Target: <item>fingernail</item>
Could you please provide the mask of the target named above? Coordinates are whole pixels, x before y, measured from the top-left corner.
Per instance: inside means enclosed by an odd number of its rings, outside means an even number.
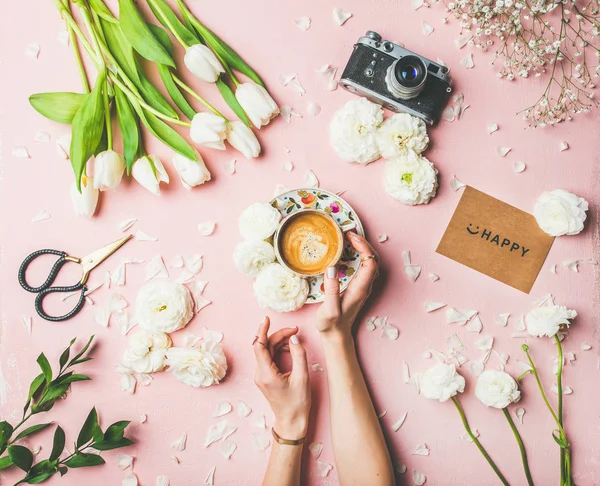
[[[349,232],[348,233],[348,234],[351,238],[356,239],[358,237],[357,233],[353,232],[355,231],[351,231]]]
[[[328,267],[326,271],[326,274],[329,279],[333,279],[336,277],[337,273],[337,271],[335,267]]]
[[[295,345],[299,344],[299,340],[297,336],[296,335],[292,335],[290,339],[291,343]]]

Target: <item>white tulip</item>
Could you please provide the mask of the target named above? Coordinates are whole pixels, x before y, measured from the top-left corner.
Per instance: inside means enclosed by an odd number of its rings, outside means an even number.
[[[110,189],[115,190],[120,183],[126,167],[125,161],[121,155],[112,150],[107,150],[100,153],[95,157],[94,166],[94,187],[102,191]]]
[[[203,81],[212,83],[216,82],[221,72],[224,72],[224,68],[211,50],[206,46],[199,43],[188,48],[184,57],[184,62],[187,68],[197,77]]]
[[[131,172],[133,177],[138,183],[151,192],[156,195],[160,195],[160,182],[169,183],[169,177],[162,163],[158,157],[151,155],[147,155],[134,162]]]
[[[253,131],[243,123],[239,121],[233,121],[228,124],[227,129],[227,140],[232,146],[243,154],[246,159],[251,159],[259,156],[261,152],[261,146]]]
[[[74,181],[70,190],[71,198],[75,211],[78,216],[84,216],[90,218],[94,215],[99,197],[99,191],[94,188],[93,179],[83,175],[81,182],[81,194],[77,188]]]
[[[258,128],[269,123],[271,119],[275,117],[280,113],[279,108],[266,89],[255,83],[250,82],[239,85],[236,90],[235,96],[253,124]]]
[[[212,148],[219,150],[225,150],[225,145],[224,141],[226,137],[227,124],[227,120],[220,116],[206,112],[202,112],[196,114],[192,120],[190,131],[190,136],[194,142]]]
[[[516,381],[506,372],[494,370],[486,370],[478,378],[475,390],[476,397],[486,406],[501,409],[506,407],[510,404],[519,401],[520,397],[520,393]]]
[[[183,185],[187,189],[199,185],[211,180],[211,175],[204,162],[200,154],[196,151],[197,161],[192,160],[180,154],[176,153],[173,157],[173,163]]]

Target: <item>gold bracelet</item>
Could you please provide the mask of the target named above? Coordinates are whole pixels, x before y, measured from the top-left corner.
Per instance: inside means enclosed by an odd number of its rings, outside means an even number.
[[[305,442],[306,436],[302,438],[297,440],[293,440],[285,439],[279,436],[274,429],[274,428],[271,429],[273,437],[277,443],[284,445],[290,445],[294,446],[301,445]]]

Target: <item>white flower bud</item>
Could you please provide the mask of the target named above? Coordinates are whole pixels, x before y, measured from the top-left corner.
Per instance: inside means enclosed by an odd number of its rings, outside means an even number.
[[[94,188],[93,179],[83,175],[81,182],[81,194],[77,188],[75,182],[73,182],[70,191],[71,198],[75,212],[79,216],[90,218],[94,215],[99,197],[99,191]]]
[[[207,112],[202,112],[196,114],[192,120],[190,131],[190,136],[194,142],[212,148],[219,150],[225,150],[224,140],[226,140],[227,120],[220,116]]]
[[[184,62],[187,68],[197,77],[203,81],[211,83],[216,82],[221,72],[224,72],[224,68],[211,50],[206,46],[201,44],[197,44],[189,47],[186,52],[184,58]]]
[[[160,182],[169,183],[169,177],[162,163],[158,157],[151,155],[147,155],[134,162],[131,172],[133,177],[138,183],[151,192],[156,195],[160,195]]]
[[[102,191],[110,189],[115,190],[120,183],[126,167],[125,161],[121,155],[112,150],[107,150],[100,153],[95,157],[94,164],[94,187]]]
[[[246,159],[251,159],[259,156],[261,151],[261,146],[253,131],[243,123],[239,121],[233,121],[228,124],[227,129],[227,140],[232,146],[243,154]]]
[[[279,113],[279,108],[266,89],[255,83],[250,82],[239,85],[236,90],[235,96],[253,124],[258,128],[269,123],[272,118],[276,117]]]
[[[183,185],[187,189],[199,185],[211,180],[211,175],[204,162],[200,154],[196,151],[197,161],[192,160],[176,152],[173,157],[173,163]]]

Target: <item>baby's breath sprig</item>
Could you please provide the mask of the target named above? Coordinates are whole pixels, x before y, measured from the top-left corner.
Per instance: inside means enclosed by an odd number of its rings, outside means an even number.
[[[550,125],[572,120],[575,115],[587,112],[598,105],[595,95],[595,80],[600,74],[600,0],[460,0],[448,2],[444,0],[449,15],[460,20],[462,41],[486,51],[494,49],[495,55],[492,65],[499,66],[498,77],[511,81],[517,78],[540,77],[549,78],[546,87],[538,99],[530,106],[522,111],[523,117],[532,128]]]

